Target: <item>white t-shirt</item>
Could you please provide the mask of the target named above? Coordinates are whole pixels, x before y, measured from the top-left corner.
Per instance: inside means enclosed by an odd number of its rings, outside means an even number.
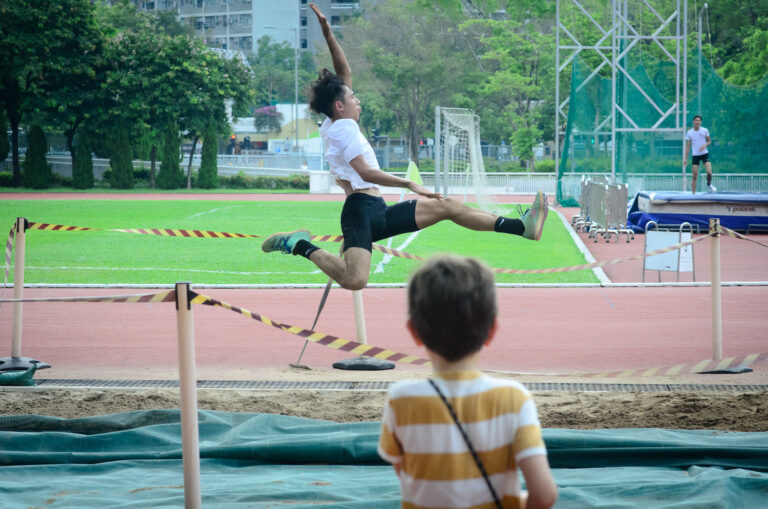
[[[700,156],[708,153],[706,146],[706,139],[709,135],[709,131],[705,127],[701,127],[697,130],[693,129],[687,130],[686,139],[691,141],[691,154],[694,156]],[[700,151],[701,146],[704,146],[704,150]]]
[[[378,188],[378,185],[365,181],[354,169],[349,163],[353,159],[362,154],[366,162],[375,169],[380,169],[376,156],[368,140],[363,136],[357,123],[351,119],[341,119],[334,121],[327,117],[320,128],[320,134],[326,148],[325,155],[330,167],[330,172],[339,178],[350,182],[352,189]]]

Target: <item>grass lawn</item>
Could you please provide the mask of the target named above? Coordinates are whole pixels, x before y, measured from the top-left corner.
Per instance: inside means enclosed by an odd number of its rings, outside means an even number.
[[[289,284],[323,283],[328,280],[314,265],[301,257],[261,252],[261,239],[209,239],[155,236],[113,232],[58,232],[27,230],[25,283],[114,284],[170,284],[181,281],[203,284]],[[191,199],[168,201],[139,200],[5,200],[0,203],[0,235],[6,236],[18,215],[35,222],[99,228],[163,228],[209,230],[266,236],[272,233],[306,227],[314,234],[340,234],[339,217],[343,202],[249,201],[199,201]],[[520,269],[559,267],[586,263],[558,217],[550,213],[541,242],[533,242],[514,236],[466,230],[446,221],[411,236],[407,234],[393,238],[391,247],[424,257],[441,251],[480,258],[493,267]],[[370,283],[404,283],[417,262],[393,257],[378,273],[375,269],[384,256],[374,250]],[[590,270],[551,274],[496,275],[498,283],[598,282]],[[322,248],[338,253],[339,243],[322,243]]]

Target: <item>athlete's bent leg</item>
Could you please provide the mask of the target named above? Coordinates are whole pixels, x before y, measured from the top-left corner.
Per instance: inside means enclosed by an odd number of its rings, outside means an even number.
[[[371,258],[371,252],[366,249],[357,247],[351,247],[346,250],[341,258],[321,249],[316,250],[310,254],[309,259],[326,274],[333,279],[342,287],[349,290],[362,290],[367,284],[370,270]]]

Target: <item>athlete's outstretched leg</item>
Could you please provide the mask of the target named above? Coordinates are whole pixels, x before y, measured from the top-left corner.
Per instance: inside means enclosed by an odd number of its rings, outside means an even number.
[[[539,240],[548,211],[548,204],[544,193],[539,191],[531,208],[525,213],[521,219],[501,217],[477,208],[469,207],[453,199],[437,200],[419,200],[416,205],[416,224],[420,230],[446,219],[466,228],[478,231],[494,231],[518,235],[533,240]]]
[[[371,252],[363,248],[352,247],[347,249],[342,258],[327,252],[310,243],[311,236],[308,230],[303,229],[290,232],[283,232],[270,235],[262,244],[262,251],[267,252],[277,251],[287,254],[301,255],[309,259],[325,273],[345,289],[354,290],[360,290],[366,286],[370,270]]]

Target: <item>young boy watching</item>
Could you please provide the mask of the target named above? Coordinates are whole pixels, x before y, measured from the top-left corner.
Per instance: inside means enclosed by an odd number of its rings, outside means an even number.
[[[411,509],[431,507],[452,508],[550,508],[557,500],[557,489],[551,474],[534,401],[525,387],[516,381],[489,377],[478,370],[478,354],[482,347],[491,343],[497,328],[497,307],[494,274],[476,259],[442,255],[430,259],[412,275],[408,290],[408,329],[418,345],[424,345],[433,364],[433,379],[398,382],[392,385],[384,412],[378,453],[381,457],[393,465],[400,480],[402,507]],[[519,467],[527,484],[527,495],[522,491],[517,472]]]

